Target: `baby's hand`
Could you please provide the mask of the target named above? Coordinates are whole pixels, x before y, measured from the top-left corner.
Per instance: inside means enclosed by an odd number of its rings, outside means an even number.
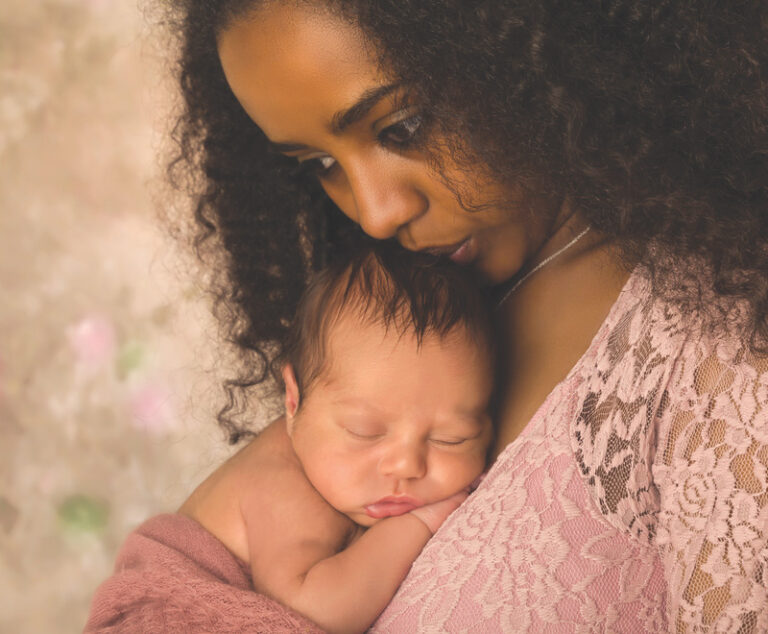
[[[410,513],[414,515],[422,521],[434,535],[436,531],[445,520],[468,496],[468,490],[463,490],[446,499],[414,509]]]

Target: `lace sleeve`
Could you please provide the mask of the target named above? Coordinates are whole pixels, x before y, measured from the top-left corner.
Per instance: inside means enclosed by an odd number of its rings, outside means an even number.
[[[667,613],[671,632],[768,632],[768,361],[751,359],[744,352],[727,357],[737,361],[725,361],[725,355],[698,342],[694,350],[682,355],[669,384],[665,400],[667,404],[660,421],[657,450],[653,470],[660,497],[657,540],[663,561],[668,587]]]

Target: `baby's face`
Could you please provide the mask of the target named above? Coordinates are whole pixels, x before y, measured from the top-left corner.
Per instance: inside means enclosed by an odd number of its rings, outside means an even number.
[[[326,366],[301,402],[296,417],[289,417],[288,427],[295,450],[311,483],[331,505],[365,527],[385,517],[403,514],[416,507],[441,500],[467,487],[483,470],[492,430],[488,409],[493,377],[490,359],[486,351],[460,331],[441,341],[435,336],[426,336],[418,350],[413,335],[400,336],[377,325],[367,325],[345,314],[328,335]]]

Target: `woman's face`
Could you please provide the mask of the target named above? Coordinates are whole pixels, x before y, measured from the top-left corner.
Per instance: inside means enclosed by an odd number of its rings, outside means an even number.
[[[300,4],[271,4],[226,27],[219,37],[219,53],[227,80],[244,109],[275,146],[276,150],[296,159],[302,168],[313,172],[336,205],[375,239],[395,238],[410,250],[431,250],[448,255],[459,264],[472,265],[493,284],[508,279],[541,247],[554,222],[551,204],[522,200],[522,196],[496,186],[481,174],[464,174],[449,164],[444,174],[435,174],[417,143],[422,119],[417,104],[410,103],[405,88],[394,83],[379,68],[360,30],[323,10]],[[462,206],[446,181],[458,186],[463,199],[479,210],[469,211]]]

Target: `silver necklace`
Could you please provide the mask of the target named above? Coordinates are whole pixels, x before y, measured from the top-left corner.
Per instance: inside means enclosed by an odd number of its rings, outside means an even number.
[[[587,227],[569,242],[557,251],[546,258],[529,271],[521,278],[502,296],[497,305],[499,307],[530,277],[546,265],[572,247],[584,237],[589,232],[591,227]]]

